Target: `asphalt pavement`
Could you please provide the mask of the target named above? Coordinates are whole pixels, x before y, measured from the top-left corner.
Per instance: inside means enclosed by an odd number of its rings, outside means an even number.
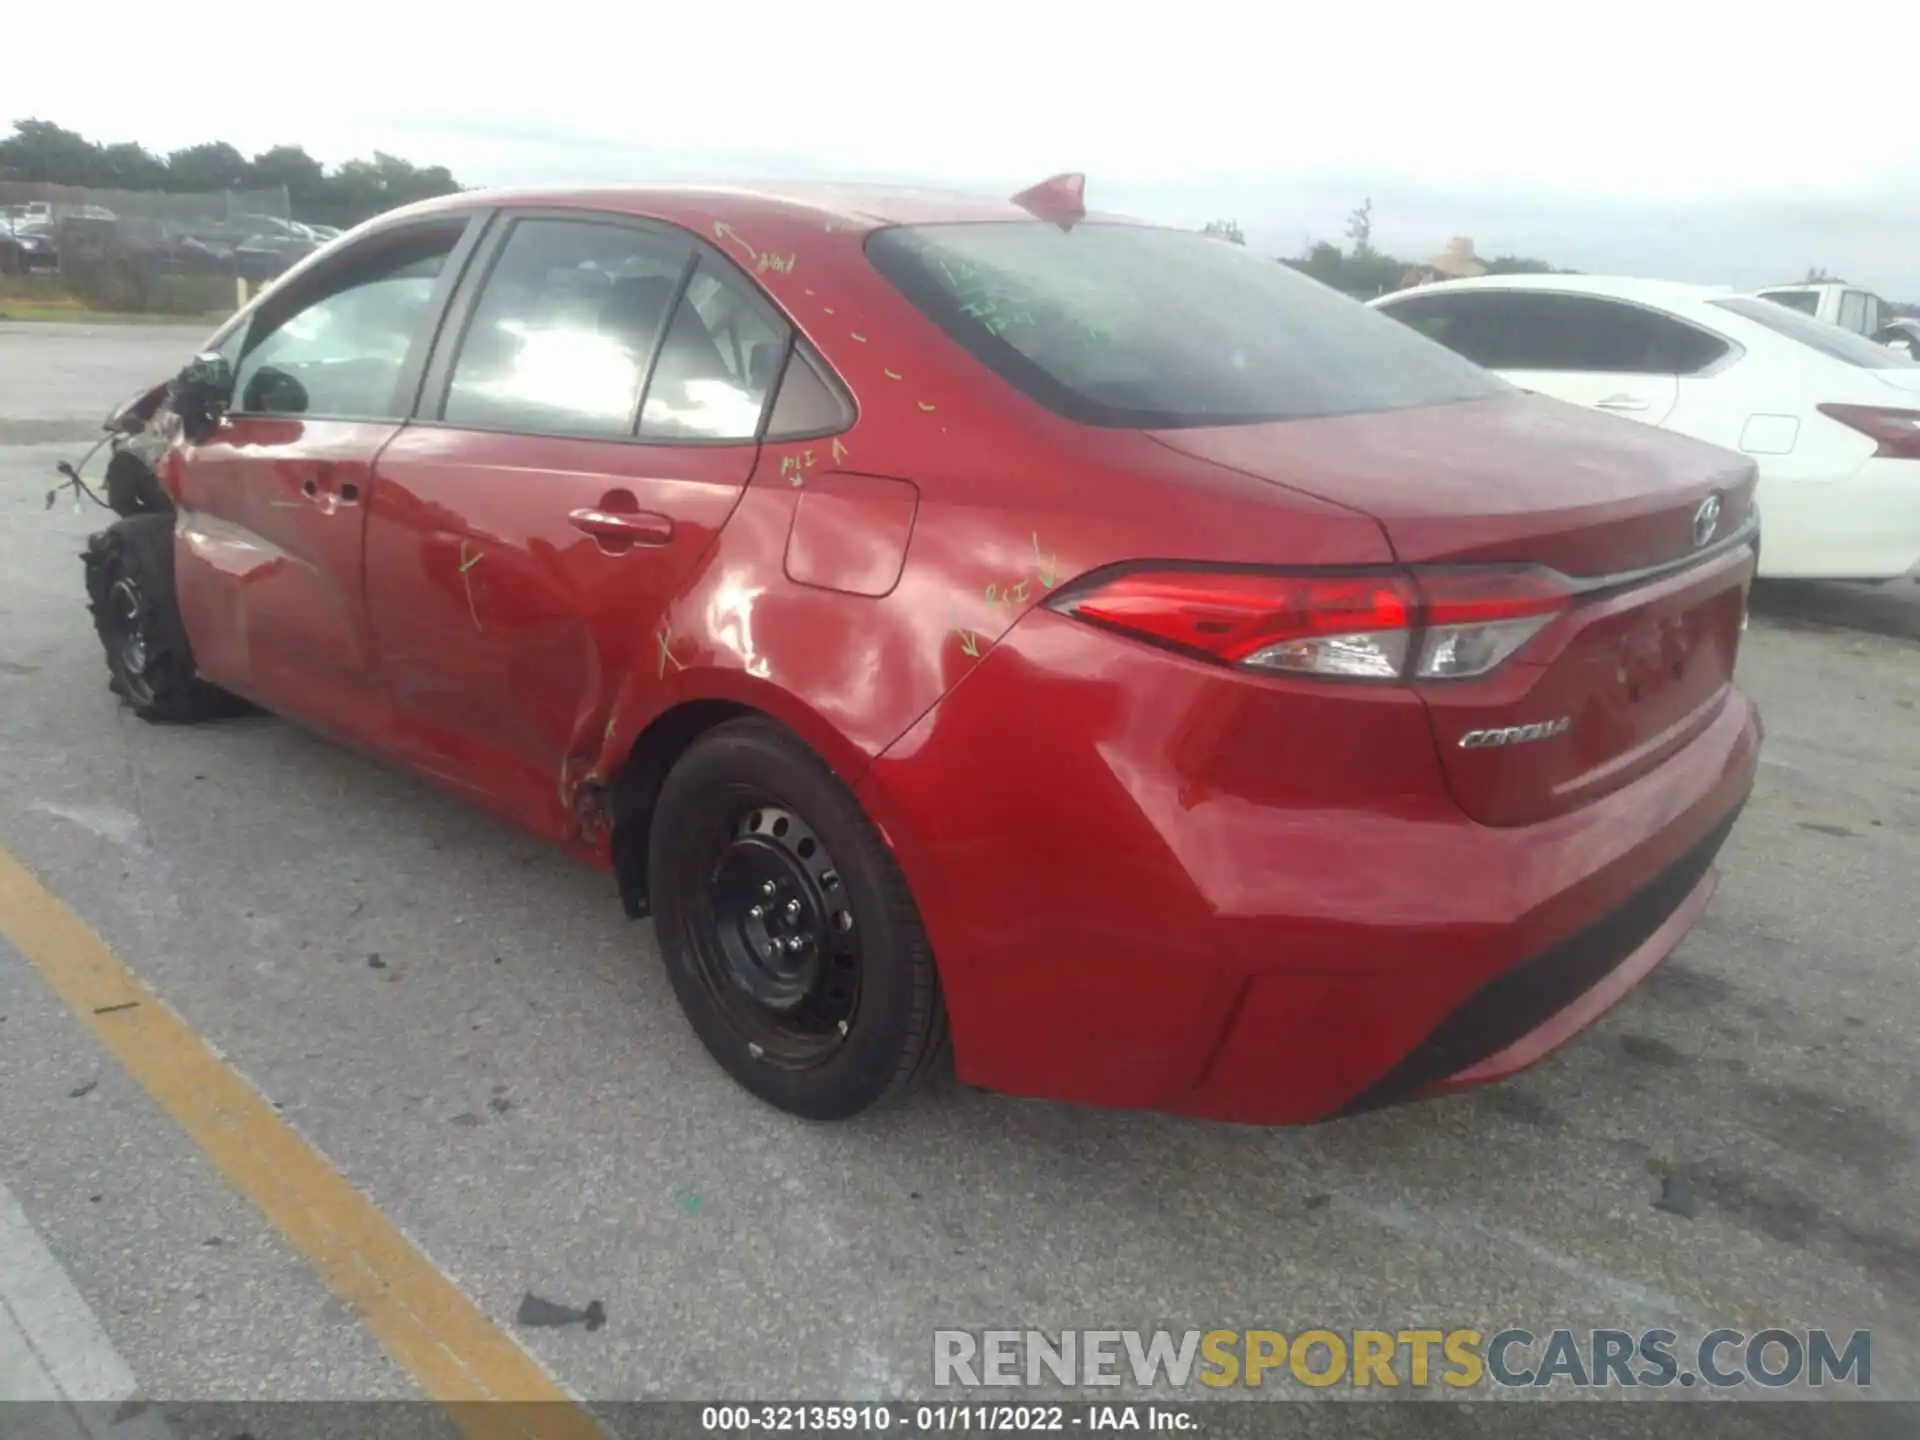
[[[1637,995],[1539,1068],[1496,1089],[1309,1129],[1272,1131],[992,1097],[947,1085],[881,1116],[829,1128],[794,1122],[745,1095],[705,1056],[675,1007],[648,924],[624,919],[610,882],[450,799],[271,717],[185,729],[143,726],[114,701],[85,609],[78,550],[105,513],[43,504],[56,459],[78,457],[110,406],[186,358],[200,329],[0,325],[0,845],[272,1108],[270,1114],[568,1392],[588,1398],[925,1398],[934,1329],[1570,1327],[1871,1328],[1876,1394],[1920,1398],[1920,593],[1916,587],[1768,587],[1745,641],[1740,678],[1761,703],[1768,731],[1758,789],[1724,854],[1720,894],[1703,925]],[[6,1313],[29,1335],[60,1313],[88,1399],[400,1398],[422,1393],[372,1308],[349,1300],[310,1251],[123,1063],[23,950],[0,915],[0,1301],[0,1394],[6,1386]]]

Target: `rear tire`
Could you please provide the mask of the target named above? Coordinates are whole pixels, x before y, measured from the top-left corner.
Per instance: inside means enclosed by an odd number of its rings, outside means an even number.
[[[167,513],[130,517],[91,537],[84,558],[90,611],[105,653],[113,691],[144,720],[154,723],[189,723],[237,715],[247,708],[244,702],[199,678],[175,599],[173,553],[174,515]]]
[[[821,1122],[848,1118],[910,1090],[947,1062],[948,1025],[931,949],[902,873],[853,794],[812,751],[772,721],[751,718],[725,722],[693,743],[668,774],[651,817],[648,883],[658,939],[679,1004],[709,1052],[746,1090],[788,1113]]]

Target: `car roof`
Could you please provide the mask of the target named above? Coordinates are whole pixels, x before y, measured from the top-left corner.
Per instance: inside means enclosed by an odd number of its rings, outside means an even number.
[[[1047,223],[1008,199],[994,199],[959,191],[869,184],[784,182],[760,185],[625,185],[555,188],[477,190],[417,203],[390,215],[502,206],[526,208],[590,209],[639,215],[695,215],[726,219],[788,218],[858,232],[905,224],[1006,222]],[[1090,222],[1143,224],[1129,217],[1089,210],[1084,218]]]

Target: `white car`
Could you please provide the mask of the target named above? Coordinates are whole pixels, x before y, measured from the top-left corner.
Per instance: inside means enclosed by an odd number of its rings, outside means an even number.
[[[1699,438],[1754,458],[1758,468],[1762,576],[1876,580],[1898,578],[1920,564],[1920,365],[1906,354],[1767,299],[1719,288],[1653,281],[1560,275],[1520,275],[1436,283],[1382,297],[1368,303],[1527,390]]]

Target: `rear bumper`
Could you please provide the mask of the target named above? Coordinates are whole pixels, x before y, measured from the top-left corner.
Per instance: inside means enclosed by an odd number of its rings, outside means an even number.
[[[1417,696],[1282,682],[1254,683],[1036,611],[866,774],[860,795],[886,832],[917,900],[940,968],[962,1080],[1003,1092],[1264,1124],[1306,1123],[1512,1073],[1589,1023],[1675,946],[1712,893],[1709,868],[1753,783],[1761,731],[1756,710],[1737,689],[1693,738],[1651,772],[1568,813],[1518,827],[1478,825],[1452,803]]]
[[[1526,1068],[1597,1020],[1670,954],[1707,908],[1718,883],[1712,865],[1740,813],[1735,809],[1678,863],[1626,902],[1593,924],[1490,980],[1451,1013],[1398,1064],[1343,1107],[1339,1114],[1349,1115],[1505,1078]]]

